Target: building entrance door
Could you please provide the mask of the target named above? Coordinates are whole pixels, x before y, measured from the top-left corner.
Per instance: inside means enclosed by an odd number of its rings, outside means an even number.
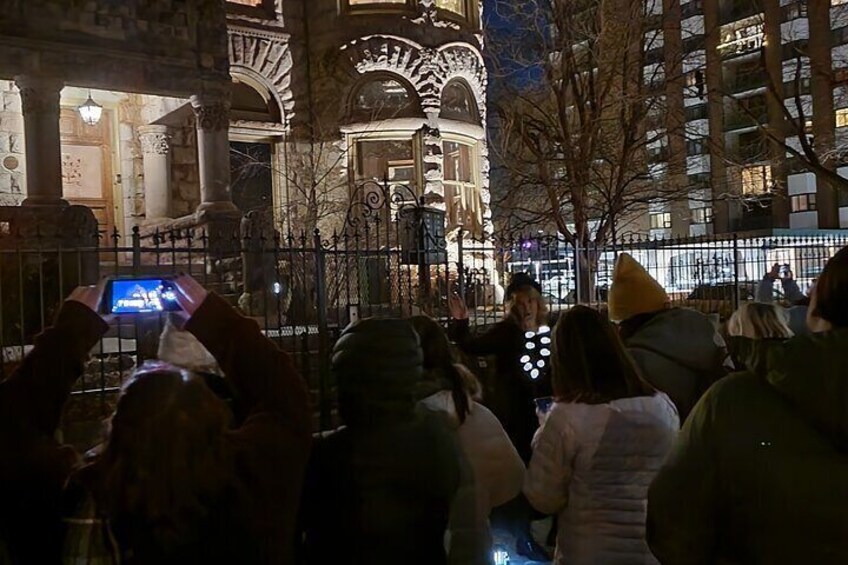
[[[112,157],[111,130],[106,111],[97,125],[91,126],[84,123],[75,108],[61,108],[60,120],[63,196],[69,203],[89,207],[97,219],[100,233],[108,239],[101,240],[101,245],[112,245],[111,235],[115,227],[116,212],[113,194]]]

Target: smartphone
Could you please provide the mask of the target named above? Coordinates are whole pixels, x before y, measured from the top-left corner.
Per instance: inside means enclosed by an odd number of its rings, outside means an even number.
[[[181,309],[177,301],[176,289],[172,281],[162,278],[131,278],[127,279],[111,279],[107,285],[105,301],[107,313],[118,314],[133,314],[181,311]]]
[[[554,401],[553,397],[548,396],[534,399],[535,404],[538,410],[542,413],[546,413],[552,408]]]
[[[782,264],[780,268],[780,275],[783,279],[784,278],[788,277],[791,271],[790,270],[790,265],[788,264]]]

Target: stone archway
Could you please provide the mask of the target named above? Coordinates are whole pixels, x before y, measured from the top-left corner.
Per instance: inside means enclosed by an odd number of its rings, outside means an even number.
[[[291,87],[291,77],[293,62],[287,35],[232,27],[228,32],[228,46],[231,74],[245,76],[268,89],[273,95],[282,113],[282,124],[286,123],[287,118],[293,110],[294,98]]]

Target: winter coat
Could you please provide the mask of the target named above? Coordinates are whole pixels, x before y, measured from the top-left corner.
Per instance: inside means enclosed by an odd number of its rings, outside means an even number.
[[[772,348],[764,368],[732,375],[715,384],[701,399],[683,428],[670,457],[650,487],[648,511],[648,541],[655,555],[665,564],[701,564],[848,563],[848,369],[848,330],[796,337]]]
[[[310,442],[310,416],[305,385],[293,366],[290,357],[262,335],[255,322],[238,314],[221,298],[211,293],[185,326],[212,353],[249,412],[244,424],[227,435],[235,460],[236,476],[232,478],[241,497],[232,506],[220,511],[243,524],[263,563],[293,563],[295,521]],[[77,302],[64,303],[55,325],[36,338],[35,346],[16,372],[0,384],[0,479],[0,535],[4,536],[14,563],[59,564],[63,545],[62,501],[68,497],[64,490],[77,459],[70,446],[62,446],[53,439],[64,404],[75,381],[80,377],[87,355],[107,328],[100,316]],[[205,537],[197,555],[215,556],[214,547],[226,548],[233,540],[211,535]],[[225,557],[212,558],[203,561],[214,564]]]
[[[492,508],[509,501],[520,493],[524,479],[525,467],[497,418],[484,406],[470,400],[470,410],[464,422],[460,423],[451,391],[441,391],[422,400],[421,404],[428,409],[446,414],[452,426],[456,428],[461,448],[472,468],[474,482],[460,487],[451,508],[449,563],[489,565],[492,540],[488,525],[488,518]]]
[[[379,426],[342,427],[315,442],[304,489],[302,508],[306,563],[319,565],[338,563],[376,565],[401,563],[442,564],[447,563],[444,541],[451,504],[460,483],[462,453],[442,415],[416,414],[405,420]]]
[[[671,401],[663,392],[650,396],[620,399],[606,404],[556,403],[534,438],[534,451],[525,480],[524,492],[531,504],[542,513],[559,514],[555,563],[573,565],[655,563],[646,543],[644,534],[645,510],[648,486],[665,459],[679,428],[679,419]]]
[[[682,423],[700,396],[713,382],[726,373],[725,363],[730,365],[724,341],[709,318],[697,311],[684,308],[673,308],[659,312],[638,328],[635,333],[625,339],[625,346],[640,370],[642,376],[652,385],[669,396],[677,408]]]
[[[453,320],[449,328],[449,336],[465,354],[476,356],[496,356],[496,372],[493,383],[485,383],[484,402],[498,418],[517,450],[523,461],[528,462],[532,454],[531,443],[533,435],[538,427],[534,398],[550,396],[552,392],[549,373],[545,370],[538,379],[532,379],[523,369],[519,360],[524,353],[526,340],[522,329],[511,318],[499,322],[482,335],[472,336],[470,331],[469,320]]]
[[[807,316],[808,306],[805,304],[797,304],[807,298],[800,290],[797,283],[794,279],[781,278],[780,280],[784,293],[784,297],[793,305],[786,308],[788,319],[788,325],[794,335],[804,335],[810,332],[807,326]],[[774,302],[773,290],[774,280],[769,277],[764,277],[759,284],[756,290],[755,299],[759,302],[770,304]]]
[[[418,335],[407,321],[395,319],[365,319],[347,328],[334,347],[332,369],[339,389],[339,411],[346,425],[316,441],[309,465],[303,496],[302,523],[306,563],[319,565],[340,563],[371,565],[403,563],[444,564],[447,560],[444,541],[452,501],[461,482],[473,482],[471,471],[445,414],[416,409],[415,389],[423,376],[423,356]]]

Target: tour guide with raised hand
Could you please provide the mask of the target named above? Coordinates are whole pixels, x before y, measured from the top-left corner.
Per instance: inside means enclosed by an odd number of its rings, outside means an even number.
[[[843,248],[828,262],[812,294],[808,322],[812,334],[795,337],[781,344],[764,343],[770,350],[766,362],[721,380],[705,394],[686,422],[671,453],[649,489],[647,531],[650,548],[663,564],[771,563],[848,563],[848,348],[848,248]]]
[[[481,335],[471,336],[466,305],[459,296],[453,296],[450,305],[452,321],[449,327],[449,336],[465,354],[477,356],[496,356],[496,371],[494,382],[488,383],[483,400],[501,422],[523,461],[528,463],[532,455],[531,441],[538,425],[534,399],[552,394],[549,369],[551,338],[547,306],[541,296],[541,285],[526,273],[514,273],[506,291],[507,309],[504,319]],[[517,540],[516,544],[519,554],[538,560],[548,559],[547,553],[530,536],[530,520],[532,511],[524,495],[519,495],[505,511]]]
[[[667,394],[674,401],[682,423],[698,399],[711,384],[726,373],[725,363],[729,362],[725,343],[710,320],[703,314],[692,309],[671,307],[670,299],[660,284],[629,254],[621,253],[616,263],[609,295],[609,316],[612,321],[618,322],[621,338],[645,379],[657,389]]]
[[[83,369],[84,360],[108,327],[98,312],[104,286],[76,288],[61,308],[55,324],[36,338],[35,345],[16,372],[0,384],[0,545],[5,545],[12,563],[52,564],[65,562],[142,564],[199,563],[293,563],[295,522],[303,477],[311,440],[306,387],[288,355],[261,334],[259,327],[188,276],[175,278],[179,303],[188,318],[185,326],[214,356],[248,413],[241,426],[232,430],[229,409],[205,384],[202,378],[189,371],[163,363],[140,367],[124,386],[105,442],[94,460],[83,466],[73,449],[54,440],[62,408]]]

